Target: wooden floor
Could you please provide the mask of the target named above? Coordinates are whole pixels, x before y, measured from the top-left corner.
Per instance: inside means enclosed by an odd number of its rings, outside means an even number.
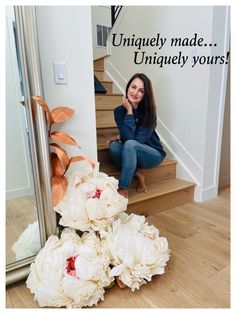
[[[223,188],[217,198],[201,204],[193,202],[164,211],[154,216],[149,216],[147,221],[159,228],[160,234],[167,237],[171,251],[171,258],[166,269],[166,273],[161,276],[155,276],[152,281],[147,284],[142,286],[141,289],[132,293],[128,288],[120,289],[117,285],[106,291],[104,302],[98,303],[98,308],[230,308],[230,188]],[[6,308],[34,308],[38,306],[30,292],[26,287],[23,281],[8,287],[6,294]]]
[[[35,196],[28,196],[19,198],[6,201],[6,264],[14,263],[16,260],[15,253],[11,250],[12,246],[18,239],[21,234],[28,226],[30,224],[34,223],[37,219],[37,213],[35,200]]]

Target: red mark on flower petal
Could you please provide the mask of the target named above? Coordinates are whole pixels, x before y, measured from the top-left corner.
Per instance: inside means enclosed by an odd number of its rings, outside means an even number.
[[[80,278],[77,276],[76,275],[75,265],[75,261],[77,257],[78,256],[73,256],[67,259],[66,271],[67,269],[67,274],[75,277],[78,279]]]
[[[97,189],[96,190],[95,194],[91,197],[94,198],[100,199],[100,198],[102,191],[103,190]]]

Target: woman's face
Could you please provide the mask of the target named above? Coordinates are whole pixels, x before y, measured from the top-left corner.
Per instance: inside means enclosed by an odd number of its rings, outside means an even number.
[[[143,81],[139,78],[135,78],[131,83],[128,89],[127,96],[128,100],[129,100],[133,107],[133,108],[137,108],[137,107],[142,100],[144,96],[144,85]]]

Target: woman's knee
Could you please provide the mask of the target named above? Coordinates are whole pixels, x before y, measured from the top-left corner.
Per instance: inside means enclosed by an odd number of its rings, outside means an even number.
[[[138,141],[134,140],[127,140],[124,144],[124,148],[130,150],[135,150],[137,146],[141,145],[140,144]]]
[[[110,143],[109,146],[109,152],[113,154],[117,154],[118,153],[122,150],[121,143],[117,142],[118,141],[114,141]]]
[[[140,168],[144,168],[148,169],[156,167],[160,165],[163,159],[163,156],[160,154],[156,154],[155,156],[153,155],[147,156],[149,155],[143,156],[138,156],[138,164]]]

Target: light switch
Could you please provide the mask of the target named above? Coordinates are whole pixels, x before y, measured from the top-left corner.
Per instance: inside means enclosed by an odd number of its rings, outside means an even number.
[[[60,62],[55,62],[53,63],[54,71],[54,76],[55,84],[67,84],[67,76],[66,63]]]

